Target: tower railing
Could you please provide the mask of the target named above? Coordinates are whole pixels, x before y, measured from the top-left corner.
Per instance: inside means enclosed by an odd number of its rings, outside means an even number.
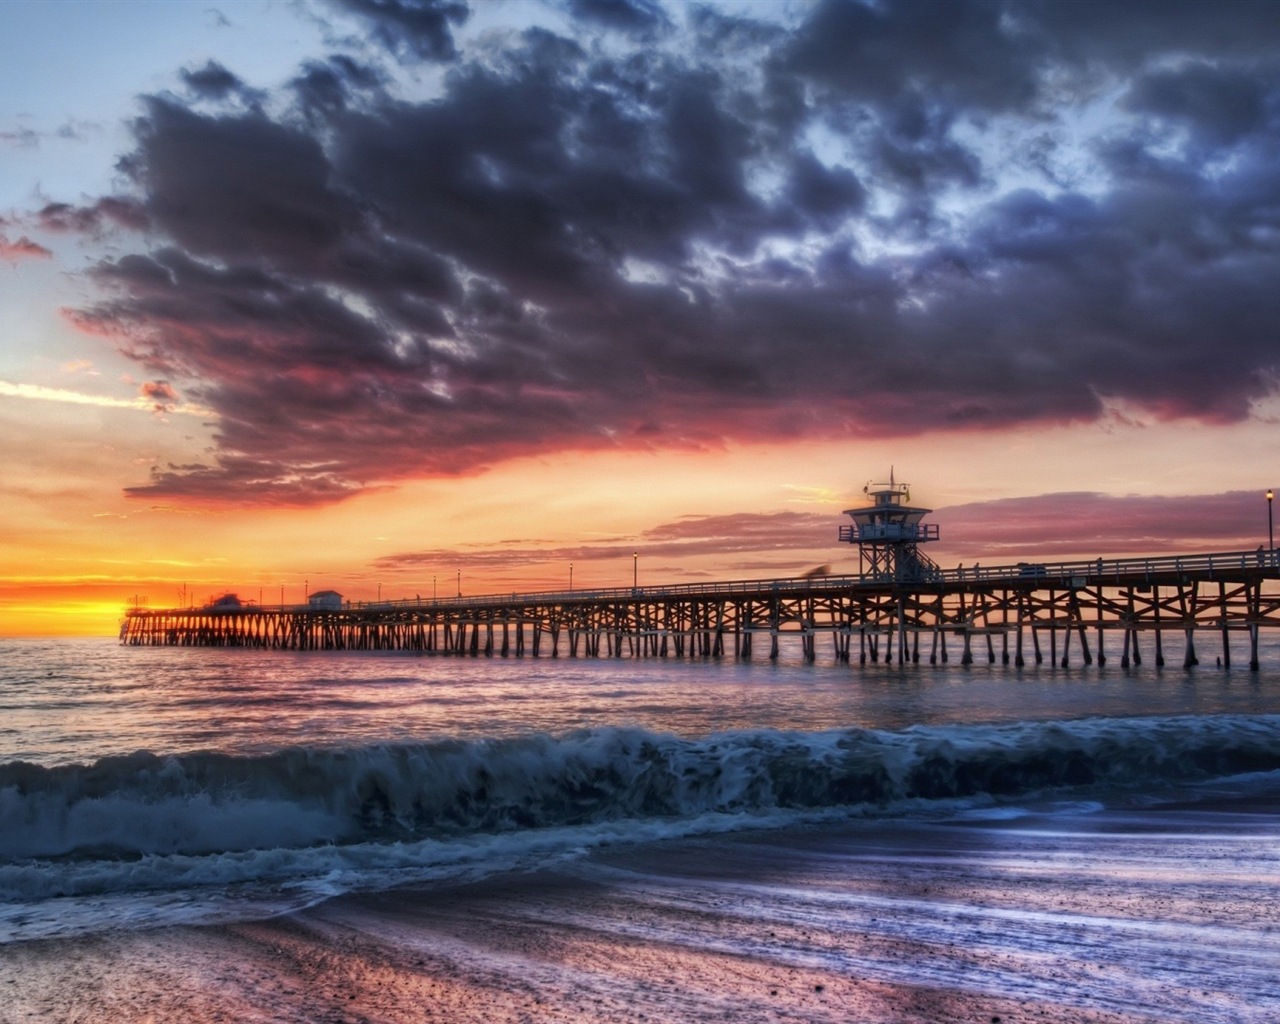
[[[859,523],[840,525],[838,539],[842,542],[877,541],[913,541],[918,542],[939,540],[939,525],[923,523]]]

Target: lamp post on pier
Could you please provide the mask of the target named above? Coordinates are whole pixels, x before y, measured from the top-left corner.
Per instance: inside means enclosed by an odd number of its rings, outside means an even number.
[[[638,552],[633,552],[633,589],[638,589]]]
[[[457,572],[457,595],[459,599],[462,595],[461,594],[461,573],[460,568]]]
[[[1269,551],[1274,551],[1273,507],[1274,491],[1269,488],[1266,493],[1268,512],[1268,521]]]
[[[574,567],[573,562],[569,562],[569,590],[571,594],[573,591],[573,575]]]
[[[432,594],[433,602],[437,600],[437,576],[433,574],[433,589]]]

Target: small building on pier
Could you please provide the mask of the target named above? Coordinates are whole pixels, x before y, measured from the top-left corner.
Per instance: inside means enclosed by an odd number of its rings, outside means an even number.
[[[854,522],[839,528],[839,541],[859,545],[859,573],[863,578],[898,584],[914,584],[942,579],[941,569],[917,547],[923,543],[940,539],[937,525],[921,522],[931,509],[910,505],[909,484],[896,483],[892,469],[889,483],[867,484],[864,491],[874,502],[869,506],[844,511]]]
[[[308,595],[308,605],[314,609],[341,609],[343,605],[343,595],[333,590],[322,590]]]

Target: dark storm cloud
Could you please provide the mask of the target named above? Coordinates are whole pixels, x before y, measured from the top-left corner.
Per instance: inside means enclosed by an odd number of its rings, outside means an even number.
[[[184,83],[194,94],[207,99],[221,99],[241,91],[245,87],[239,78],[216,61],[210,60],[201,68],[180,70],[180,75]]]
[[[658,31],[664,31],[671,28],[672,24],[661,4],[653,0],[567,0],[566,6],[573,17],[588,23],[594,22],[612,29],[639,36],[646,36]]]
[[[454,0],[331,0],[335,6],[355,15],[367,25],[374,39],[395,53],[412,55],[429,61],[447,61],[457,56],[451,27],[465,23],[469,16],[468,4]]]
[[[355,200],[333,188],[321,142],[302,130],[277,123],[260,113],[232,116],[201,116],[170,100],[149,99],[148,113],[135,124],[141,148],[122,162],[122,168],[138,182],[153,220],[191,253],[223,260],[296,260],[337,245],[360,218]]]
[[[1030,40],[1054,57],[1077,65],[1100,63],[1127,69],[1144,66],[1164,58],[1182,58],[1199,55],[1225,60],[1274,57],[1280,14],[1272,0],[1233,0],[1227,7],[1211,2],[1166,3],[1162,0],[1128,0],[1122,4],[1106,0],[1074,0],[1066,4],[1055,0],[1029,0],[1024,4],[999,4],[1010,12],[1010,25],[1021,39]]]
[[[43,211],[48,226],[93,231],[108,221],[146,228],[155,246],[99,265],[102,301],[75,314],[84,327],[112,335],[144,368],[218,414],[215,453],[201,466],[158,466],[137,493],[232,501],[320,502],[418,473],[474,471],[517,454],[600,447],[699,448],[760,439],[882,436],[1095,420],[1115,404],[1155,417],[1237,421],[1276,389],[1280,288],[1280,30],[1273,5],[1125,4],[826,2],[805,9],[795,25],[750,20],[738,7],[690,9],[679,33],[599,32],[602,20],[659,28],[677,9],[639,2],[577,9],[574,39],[540,28],[466,38],[463,6],[366,0],[340,6],[363,21],[383,49],[310,60],[272,101],[214,113],[170,95],[147,98],[121,165],[132,195]],[[428,99],[396,86],[407,56],[449,60]]]
[[[1264,127],[1266,118],[1266,93],[1257,75],[1234,70],[1224,70],[1207,63],[1198,63],[1175,70],[1160,70],[1138,79],[1126,98],[1127,105],[1135,110],[1166,118],[1184,125],[1207,150],[1235,143],[1244,136]]]
[[[331,116],[345,109],[361,96],[382,91],[385,77],[376,69],[340,54],[323,61],[308,61],[292,83],[301,108],[309,114]]]
[[[819,227],[832,228],[851,215],[861,212],[865,205],[866,192],[857,175],[845,168],[828,168],[815,158],[811,152],[798,151],[790,168],[789,199],[796,211],[808,217]]]
[[[780,66],[839,96],[870,103],[892,106],[905,95],[928,94],[949,105],[999,109],[1026,104],[1038,88],[1037,48],[1005,18],[1007,8],[1023,6],[980,0],[958,3],[947,0],[916,0],[879,4],[862,3],[855,0],[822,0],[778,54]]]

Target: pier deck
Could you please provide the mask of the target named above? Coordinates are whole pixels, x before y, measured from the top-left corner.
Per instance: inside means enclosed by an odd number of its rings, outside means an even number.
[[[867,574],[367,602],[350,602],[328,608],[298,605],[150,609],[130,607],[120,630],[121,643],[133,646],[228,646],[302,650],[388,650],[497,656],[702,657],[777,655],[780,638],[796,638],[806,658],[816,658],[821,637],[828,636],[835,659],[908,663],[983,660],[1008,664],[1105,664],[1119,646],[1120,665],[1140,664],[1145,655],[1164,666],[1171,640],[1184,667],[1198,664],[1197,643],[1212,639],[1224,668],[1232,664],[1234,634],[1250,667],[1257,670],[1259,630],[1280,627],[1280,562],[1274,549],[1160,557],[931,569],[925,578],[903,581]]]

